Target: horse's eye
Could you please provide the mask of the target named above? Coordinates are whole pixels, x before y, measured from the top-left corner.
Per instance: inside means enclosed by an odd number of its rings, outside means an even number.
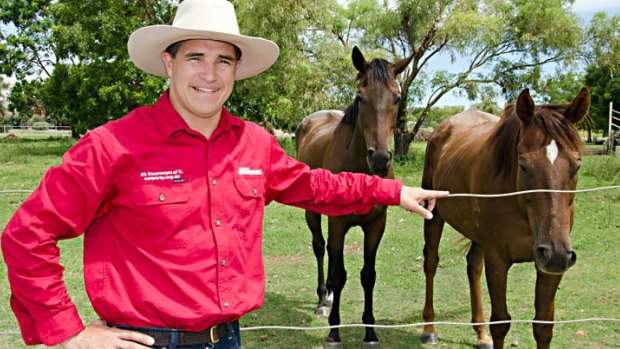
[[[518,162],[520,170],[524,172],[527,172],[527,167],[524,160],[519,160]]]
[[[578,159],[575,163],[570,166],[570,173],[571,177],[577,176],[576,175],[579,170],[581,166],[581,159]]]

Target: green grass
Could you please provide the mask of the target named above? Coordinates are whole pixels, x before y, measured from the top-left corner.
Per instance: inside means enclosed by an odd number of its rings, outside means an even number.
[[[578,194],[576,201],[577,208],[573,233],[573,244],[578,256],[577,264],[565,275],[556,299],[556,320],[592,318],[620,318],[620,253],[620,190]],[[266,297],[264,307],[244,317],[241,321],[243,327],[270,325],[299,326],[327,326],[327,319],[314,316],[316,297],[316,267],[311,245],[311,235],[305,224],[303,210],[274,203],[266,208],[263,239],[266,274]],[[390,208],[386,232],[378,252],[375,294],[375,317],[378,324],[410,324],[422,322],[421,312],[424,298],[424,280],[422,252],[423,243],[422,220],[397,208]],[[0,142],[0,190],[15,189],[34,189],[46,168],[60,163],[60,156],[72,143],[67,140],[47,140],[43,141]],[[438,321],[468,322],[470,317],[463,243],[451,228],[447,228],[440,249],[441,261],[436,280],[435,307]],[[620,348],[620,324],[606,321],[555,325],[552,348]],[[360,228],[353,228],[346,237],[345,262],[349,277],[343,295],[341,314],[343,324],[360,324],[363,308],[363,294],[359,274],[363,261],[363,238]],[[326,330],[295,331],[270,329],[242,332],[244,348],[321,348]],[[531,263],[514,265],[509,274],[508,306],[513,319],[532,319],[535,270]],[[66,267],[65,278],[71,295],[86,323],[95,318],[83,289],[81,260],[82,239],[61,242],[62,262]],[[578,188],[618,185],[619,181],[614,172],[620,171],[618,159],[605,156],[585,156]],[[19,330],[9,306],[9,296],[5,264],[0,264],[0,348],[25,348],[19,335],[3,333]],[[418,339],[422,327],[377,329],[384,349],[423,348]],[[440,343],[433,348],[474,348],[475,337],[470,326],[439,326]],[[419,185],[424,152],[424,143],[414,143],[410,159],[397,163],[395,173],[408,185]],[[506,343],[518,342],[518,348],[535,348],[530,324],[513,324]],[[4,225],[27,194],[0,194],[0,227]],[[359,348],[363,337],[363,328],[348,328],[340,331],[346,348]],[[490,315],[485,289],[486,316]]]

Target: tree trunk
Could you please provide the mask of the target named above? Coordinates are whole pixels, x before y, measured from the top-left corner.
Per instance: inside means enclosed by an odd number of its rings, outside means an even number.
[[[414,138],[414,134],[406,130],[405,124],[397,125],[397,128],[395,130],[394,135],[395,153],[396,157],[407,157],[408,155],[410,145]]]

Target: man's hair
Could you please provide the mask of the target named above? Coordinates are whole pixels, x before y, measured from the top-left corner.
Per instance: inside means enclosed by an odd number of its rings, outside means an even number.
[[[164,51],[168,53],[173,57],[171,58],[175,58],[177,53],[180,48],[181,44],[188,40],[183,40],[174,43],[168,46]],[[238,60],[240,59],[242,54],[240,49],[235,45],[231,44],[234,48],[235,49],[236,59]]]

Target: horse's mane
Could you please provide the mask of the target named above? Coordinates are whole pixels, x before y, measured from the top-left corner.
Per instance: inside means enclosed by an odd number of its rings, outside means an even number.
[[[384,59],[374,58],[369,64],[365,73],[368,80],[368,84],[381,84],[387,86],[391,79],[389,69],[390,63]],[[352,103],[345,109],[344,114],[345,114],[341,123],[345,125],[354,125],[356,121],[359,108],[359,98],[357,95]],[[356,75],[356,81],[358,81],[364,76],[361,72]]]
[[[516,106],[514,102],[505,107],[499,122],[489,139],[490,145],[494,148],[493,161],[493,165],[497,172],[497,175],[503,176],[507,176],[515,171],[518,163],[517,159],[517,148],[521,127],[521,123],[516,113]],[[569,105],[564,104],[546,104],[535,107],[533,122],[549,137],[555,140],[559,148],[571,151],[579,151],[583,144],[576,128],[563,114]]]

